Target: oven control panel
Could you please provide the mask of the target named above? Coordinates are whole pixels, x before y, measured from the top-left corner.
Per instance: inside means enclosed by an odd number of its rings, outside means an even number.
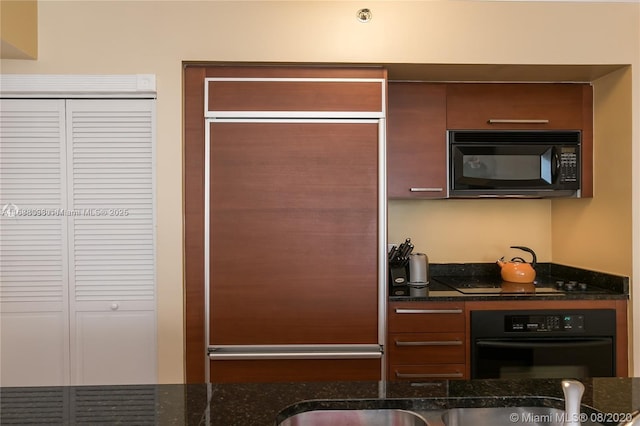
[[[584,331],[584,315],[574,314],[560,315],[554,314],[550,315],[544,314],[539,315],[505,315],[505,332],[556,332],[560,331],[575,332],[579,332]]]

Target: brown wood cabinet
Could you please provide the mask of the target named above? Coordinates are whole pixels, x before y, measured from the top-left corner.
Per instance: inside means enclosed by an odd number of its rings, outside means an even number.
[[[473,130],[488,129],[564,129],[579,130],[584,128],[584,114],[589,112],[584,109],[585,91],[591,91],[591,86],[587,84],[553,83],[460,83],[456,84],[447,84],[447,129],[469,129]]]
[[[389,82],[388,88],[387,151],[388,189],[388,199],[398,199],[447,198],[446,114],[446,84],[415,82]]]
[[[465,311],[464,302],[391,302],[388,307],[388,334],[387,345],[388,380],[407,380],[416,381],[450,379],[462,379],[467,377],[465,348],[466,338]]]
[[[303,360],[299,359],[281,359],[279,360],[240,360],[210,361],[211,381],[215,383],[234,383],[245,382],[249,383],[282,382],[346,381],[378,381],[380,377],[380,359],[346,359],[342,360],[320,359]]]
[[[581,198],[593,197],[593,94],[592,85],[585,83],[447,83],[446,104],[446,126],[448,130],[468,129],[473,130],[548,130],[561,129],[582,131],[581,151],[582,159],[582,183]]]
[[[278,80],[266,80],[262,81],[248,80],[238,77],[238,81],[218,80],[208,80],[207,85],[207,111],[253,111],[268,112],[275,111],[298,112],[318,111],[347,113],[379,111],[383,109],[383,93],[379,82],[369,81],[358,82],[341,80],[331,81],[290,81],[287,77],[282,77]]]

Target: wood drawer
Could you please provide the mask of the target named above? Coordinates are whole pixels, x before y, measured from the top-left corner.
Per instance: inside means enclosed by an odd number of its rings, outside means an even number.
[[[376,381],[380,379],[381,369],[381,359],[344,359],[340,360],[332,359],[280,359],[278,360],[232,360],[210,361],[210,381],[214,383],[224,383],[291,382],[332,381]]]
[[[416,303],[404,302],[398,303],[390,303],[388,314],[388,332],[393,333],[450,332],[465,332],[465,326],[464,303],[426,303],[418,302]]]
[[[465,379],[465,364],[436,364],[434,365],[391,365],[389,369],[388,376],[388,380],[397,380],[416,381],[435,380],[458,379]]]
[[[398,333],[389,335],[388,348],[391,364],[429,364],[452,363],[465,363],[465,333]]]

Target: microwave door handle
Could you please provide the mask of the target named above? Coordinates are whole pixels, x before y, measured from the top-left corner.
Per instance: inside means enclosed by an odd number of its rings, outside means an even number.
[[[560,160],[557,149],[554,149],[553,152],[552,159],[553,163],[552,168],[552,175],[551,177],[553,182],[555,183],[558,177],[560,168]]]

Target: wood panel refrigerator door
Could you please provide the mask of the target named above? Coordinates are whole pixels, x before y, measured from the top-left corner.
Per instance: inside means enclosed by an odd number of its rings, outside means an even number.
[[[377,156],[379,129],[377,121],[301,121],[281,122],[264,120],[251,122],[211,122],[210,127],[210,345],[295,344],[374,344],[378,342],[377,283]]]

